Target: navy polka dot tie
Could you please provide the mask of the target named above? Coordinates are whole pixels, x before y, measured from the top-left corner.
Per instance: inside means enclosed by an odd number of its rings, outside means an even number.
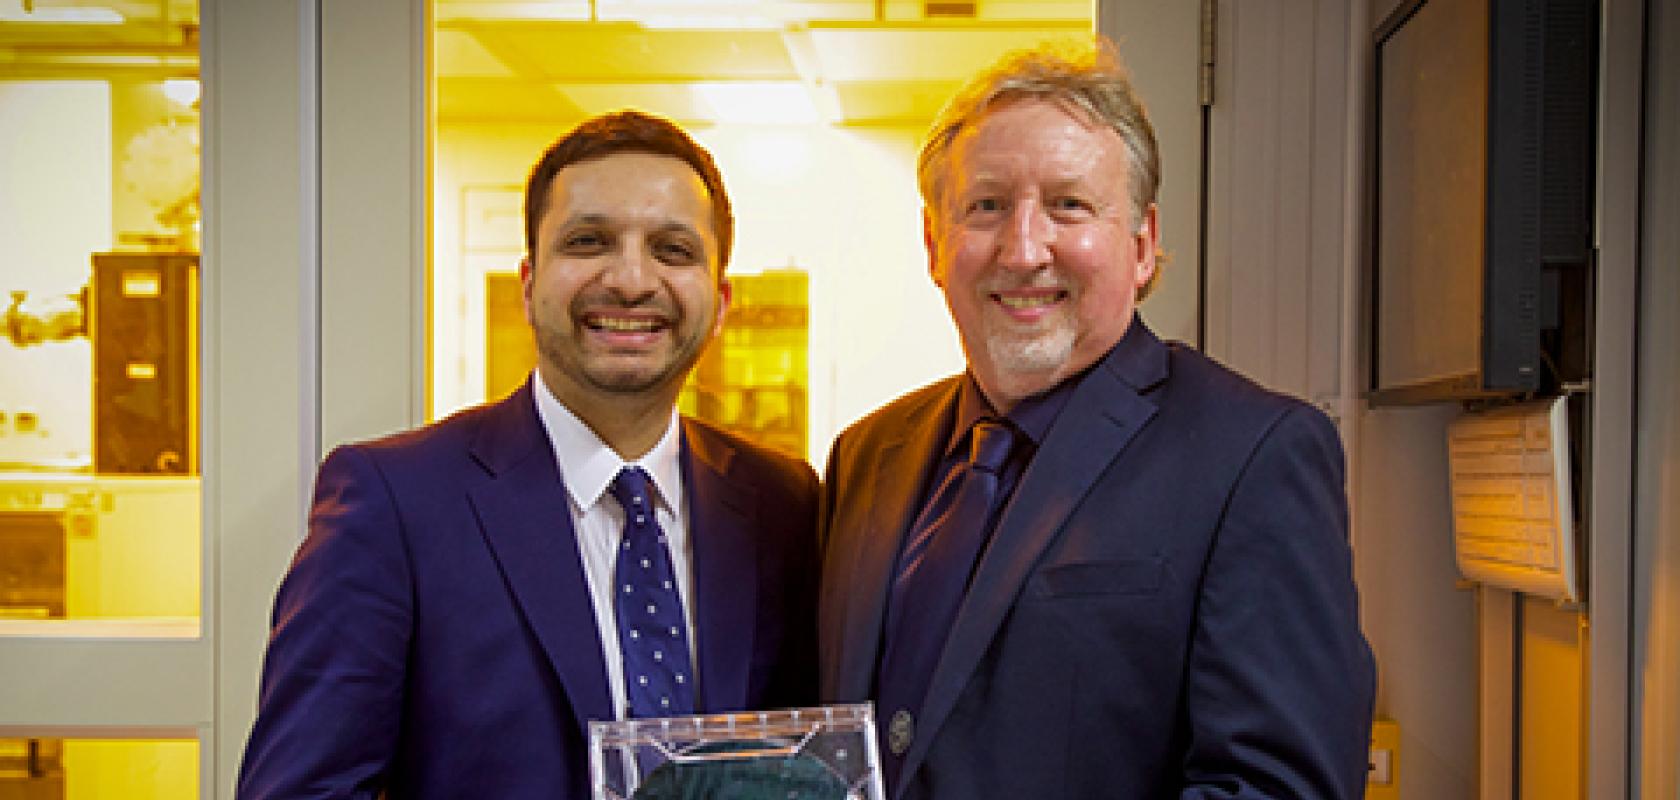
[[[618,553],[614,584],[615,612],[623,663],[628,715],[633,718],[659,717],[691,714],[695,711],[692,661],[686,635],[686,622],[665,537],[655,517],[648,473],[638,467],[624,467],[610,489],[625,511],[623,541]]]

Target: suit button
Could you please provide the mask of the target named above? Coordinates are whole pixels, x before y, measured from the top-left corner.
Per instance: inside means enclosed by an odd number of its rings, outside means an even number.
[[[905,709],[898,709],[891,717],[888,728],[888,747],[895,756],[903,756],[908,750],[913,740],[914,730],[914,723],[912,715]]]

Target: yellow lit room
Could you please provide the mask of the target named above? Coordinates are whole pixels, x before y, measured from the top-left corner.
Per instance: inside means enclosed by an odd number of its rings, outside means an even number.
[[[200,100],[197,2],[44,3],[0,1],[0,288],[6,293],[0,339],[0,622],[0,636],[62,646],[105,640],[118,648],[147,641],[191,644],[200,637],[201,585],[198,314]],[[196,796],[201,772],[196,726],[102,726],[44,731],[0,718],[0,796],[26,798],[172,798]],[[137,694],[164,683],[140,658],[128,675]],[[73,691],[57,699],[67,709],[83,705]],[[122,713],[84,706],[84,714]]]
[[[821,464],[834,433],[908,386],[923,385],[961,368],[961,354],[936,289],[926,274],[913,162],[919,138],[959,81],[1004,52],[1091,31],[1089,2],[928,3],[831,0],[824,2],[560,2],[537,5],[441,0],[433,6],[436,127],[433,141],[430,408],[433,418],[508,393],[527,378],[535,356],[518,297],[517,265],[524,251],[520,218],[524,176],[539,153],[562,132],[589,116],[622,108],[638,108],[675,119],[716,155],[736,206],[737,240],[729,270],[735,297],[724,336],[706,353],[681,402],[682,409]],[[912,343],[917,357],[900,357]]]

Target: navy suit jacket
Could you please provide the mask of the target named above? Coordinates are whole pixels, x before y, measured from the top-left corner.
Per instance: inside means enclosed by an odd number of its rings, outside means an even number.
[[[1121,343],[1079,380],[1004,508],[935,668],[893,800],[1240,798],[1352,798],[1362,796],[1375,680],[1372,657],[1359,627],[1348,543],[1342,450],[1332,422],[1310,406],[1264,390],[1185,347],[1163,344],[1136,318]],[[820,603],[821,691],[829,702],[872,698],[884,607],[895,557],[949,434],[961,376],[909,393],[843,432],[833,448],[823,499],[824,587]]]
[[[384,791],[392,798],[588,798],[587,721],[614,718],[595,620],[554,452],[536,413],[529,383],[508,398],[405,434],[336,449],[321,465],[307,536],[278,592],[257,717],[242,764],[238,795],[243,798],[370,798]],[[682,468],[691,528],[699,708],[711,712],[807,705],[814,699],[815,475],[808,466],[686,418],[682,426]]]

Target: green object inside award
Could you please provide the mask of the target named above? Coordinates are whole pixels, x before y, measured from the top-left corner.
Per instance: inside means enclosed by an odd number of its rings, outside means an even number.
[[[632,800],[846,800],[849,791],[846,783],[818,758],[792,751],[784,744],[771,741],[738,740],[703,745],[687,751],[682,759],[669,761],[654,769],[632,795]]]

